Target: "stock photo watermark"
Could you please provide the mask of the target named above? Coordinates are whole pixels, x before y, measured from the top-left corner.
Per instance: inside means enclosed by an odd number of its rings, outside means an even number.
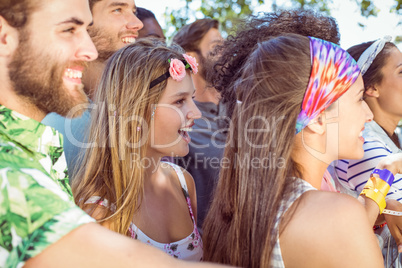
[[[65,125],[66,139],[74,146],[84,149],[106,146],[125,146],[129,148],[139,148],[147,144],[152,148],[160,149],[173,147],[183,139],[179,135],[173,140],[165,144],[157,144],[155,139],[156,135],[164,135],[164,133],[155,133],[153,124],[153,120],[148,121],[136,115],[131,115],[127,116],[121,115],[116,112],[116,107],[108,106],[104,103],[96,104],[92,103],[75,106],[71,111],[72,115],[81,109],[87,109],[92,112],[95,109],[101,109],[102,112],[107,113],[111,119],[119,121],[120,133],[124,132],[124,128],[128,128],[134,125],[141,130],[142,136],[137,142],[133,143],[130,138],[123,135],[118,136],[119,141],[114,143],[110,142],[100,145],[89,137],[88,141],[84,140],[78,140],[74,135],[72,123],[72,119],[66,118]],[[274,167],[281,168],[285,161],[282,157],[271,155],[270,148],[275,148],[277,145],[277,140],[280,134],[277,127],[282,120],[286,120],[286,116],[274,117],[258,115],[247,119],[238,129],[241,130],[238,135],[244,135],[242,139],[238,139],[237,147],[240,148],[245,145],[248,147],[267,150],[266,157],[259,159],[255,159],[248,156],[236,160],[236,165],[241,168],[245,166],[265,168]],[[193,127],[192,131],[189,133],[190,137],[197,134],[209,136],[210,140],[206,143],[202,144],[197,144],[191,141],[189,144],[192,148],[207,150],[211,148],[223,149],[230,146],[234,147],[234,140],[229,138],[223,143],[216,138],[223,132],[230,132],[231,119],[223,116],[218,116],[210,120],[204,117],[195,120],[203,120],[202,124],[204,128]],[[338,140],[337,136],[339,132],[338,125],[335,121],[334,123],[327,124],[327,133],[329,133],[324,151],[312,147],[305,139],[302,130],[302,140],[303,146],[311,155],[324,162],[330,162],[327,158],[326,154],[331,144],[331,150],[338,148]],[[194,160],[195,165],[205,168],[224,168],[230,166],[227,159],[218,157],[214,158],[210,158],[197,154]],[[186,118],[180,109],[173,105],[164,104],[152,105],[157,108],[172,109],[180,118],[183,128],[186,124]],[[336,119],[338,115],[338,109],[336,104],[326,115],[327,120]],[[268,133],[272,140],[265,142],[258,143],[253,137],[256,135],[263,135]],[[151,166],[149,158],[140,161],[142,166]],[[213,131],[213,124],[218,124],[224,126]],[[138,158],[131,157],[131,161]]]

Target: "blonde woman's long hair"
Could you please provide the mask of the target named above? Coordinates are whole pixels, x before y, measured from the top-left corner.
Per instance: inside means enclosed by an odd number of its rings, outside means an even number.
[[[74,177],[72,188],[76,204],[82,208],[87,207],[86,203],[90,197],[95,196],[108,200],[110,207],[101,217],[101,221],[106,220],[112,223],[109,228],[121,234],[128,235],[128,229],[134,215],[140,206],[144,191],[144,168],[140,161],[146,156],[146,150],[149,143],[148,138],[152,112],[167,84],[167,79],[150,89],[151,82],[169,70],[169,58],[184,59],[182,55],[183,51],[179,46],[167,47],[163,42],[155,40],[141,40],[119,50],[108,60],[97,89],[94,101],[96,106],[91,113],[91,124],[88,137],[91,148],[87,149],[84,154],[82,164]],[[92,215],[96,205],[88,213]]]
[[[242,103],[235,108],[231,124],[231,128],[224,155],[230,164],[222,169],[212,204],[203,226],[204,260],[244,267],[269,267],[271,254],[279,232],[275,225],[278,212],[283,195],[296,187],[287,179],[294,176],[302,177],[301,167],[291,159],[295,134],[296,121],[309,79],[311,68],[309,38],[296,35],[286,35],[259,43],[242,68],[242,75],[234,84],[237,96]],[[257,167],[252,164],[253,159],[267,159],[267,157],[276,158],[268,165]],[[249,129],[264,129],[260,131],[246,132],[245,127]]]

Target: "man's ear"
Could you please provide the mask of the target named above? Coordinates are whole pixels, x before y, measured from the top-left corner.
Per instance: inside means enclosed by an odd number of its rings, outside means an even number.
[[[381,95],[380,94],[378,90],[375,86],[370,86],[365,90],[364,94],[368,96],[368,97],[372,97],[377,98]]]
[[[19,42],[19,34],[17,29],[9,25],[7,21],[1,16],[0,17],[0,56],[5,56],[3,57],[11,56],[14,52],[18,46]]]
[[[322,135],[325,133],[326,129],[325,118],[324,113],[322,113],[314,119],[308,124],[306,128],[307,128],[312,132],[317,134]]]

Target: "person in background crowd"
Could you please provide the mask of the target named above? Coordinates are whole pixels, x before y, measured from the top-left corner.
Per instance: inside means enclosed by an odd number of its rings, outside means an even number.
[[[219,21],[207,18],[198,20],[181,28],[173,38],[173,42],[181,46],[190,55],[196,58],[199,63],[199,74],[192,76],[196,90],[194,98],[195,103],[202,113],[202,119],[195,121],[194,130],[190,133],[191,141],[189,154],[184,157],[175,160],[178,164],[186,169],[194,178],[196,184],[198,211],[198,226],[200,230],[209,207],[212,195],[217,181],[220,168],[220,164],[225,144],[227,133],[227,125],[225,121],[226,115],[226,108],[220,101],[220,95],[215,89],[207,84],[207,71],[213,60],[211,53],[217,44],[218,46],[223,40],[219,30]]]
[[[136,17],[137,9],[134,0],[89,0],[90,7],[93,17],[93,24],[88,27],[88,31],[94,43],[99,54],[98,58],[94,61],[88,63],[86,70],[82,75],[82,79],[84,86],[84,90],[91,100],[92,100],[96,90],[97,84],[107,60],[114,52],[128,44],[135,42],[143,25],[141,21]],[[64,139],[64,149],[68,167],[68,173],[71,181],[73,173],[78,169],[81,164],[81,159],[82,151],[93,145],[87,142],[87,132],[90,122],[90,111],[93,104],[79,105],[71,109],[71,111],[63,117],[54,112],[45,117],[42,123],[53,127],[63,135]],[[69,117],[76,111],[83,112],[82,116],[72,119]],[[75,78],[81,74],[71,71]]]
[[[165,42],[166,38],[160,25],[156,19],[154,14],[151,11],[144,8],[138,7],[137,10],[137,16],[142,22],[144,26],[143,27],[139,32],[139,34],[138,38],[152,37],[161,39]]]

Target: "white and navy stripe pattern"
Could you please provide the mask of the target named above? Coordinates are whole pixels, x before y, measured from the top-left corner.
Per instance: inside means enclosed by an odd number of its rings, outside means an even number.
[[[360,193],[364,187],[372,172],[381,159],[393,153],[402,152],[392,141],[380,126],[376,122],[372,121],[365,124],[365,129],[363,132],[363,136],[365,140],[363,147],[365,152],[363,158],[359,160],[338,160],[335,165],[336,176],[341,184],[348,189]],[[396,175],[392,186],[387,196],[387,197],[402,202],[402,175]]]
[[[317,190],[312,185],[305,181],[301,179],[297,178],[289,178],[294,181],[293,191],[289,192],[284,195],[280,205],[278,213],[276,217],[275,229],[279,230],[280,221],[284,214],[295,201],[304,193],[311,190]],[[270,264],[270,268],[281,268],[285,267],[284,264],[281,253],[279,238],[279,232],[277,238],[277,239],[272,252],[271,257]]]

